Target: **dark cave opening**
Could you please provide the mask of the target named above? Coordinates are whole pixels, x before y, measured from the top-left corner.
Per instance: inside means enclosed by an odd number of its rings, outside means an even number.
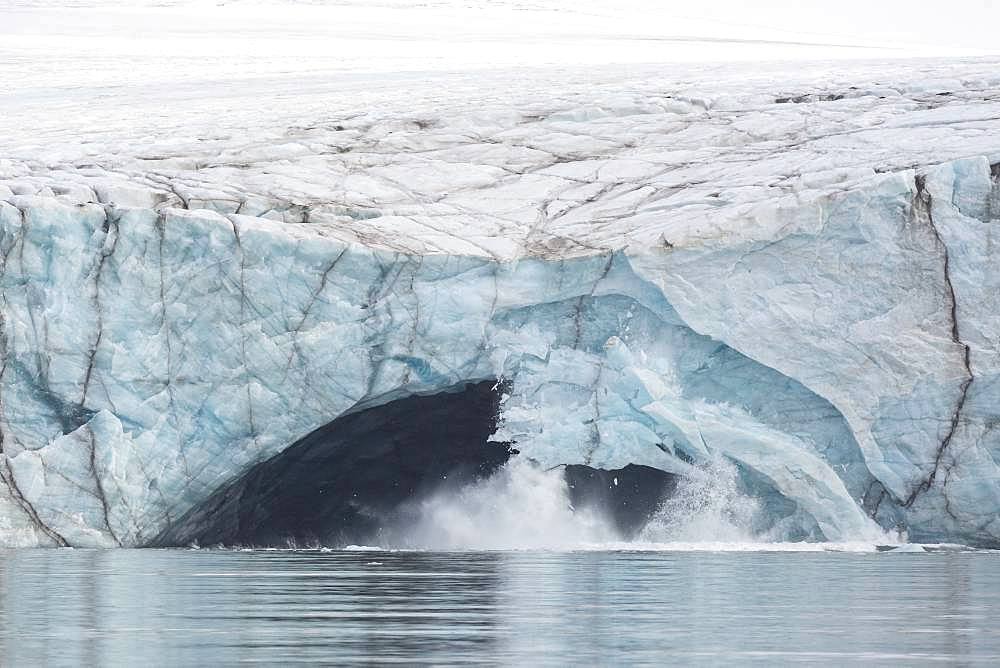
[[[253,467],[240,478],[215,492],[150,543],[158,547],[197,545],[207,546],[300,547],[376,544],[412,519],[413,501],[445,489],[456,489],[494,474],[518,451],[508,444],[489,441],[496,428],[501,389],[494,380],[468,384],[429,396],[410,396],[338,418],[301,439],[276,456]],[[648,467],[630,466],[613,472],[574,465],[564,469],[571,504],[576,508],[594,509],[610,518],[626,538],[636,534],[676,485],[676,476]]]
[[[630,539],[639,533],[660,507],[662,501],[671,496],[677,487],[679,476],[650,467],[631,464],[623,468],[614,470],[597,469],[582,465],[571,465],[564,468],[572,507],[593,509],[612,522],[624,539]]]

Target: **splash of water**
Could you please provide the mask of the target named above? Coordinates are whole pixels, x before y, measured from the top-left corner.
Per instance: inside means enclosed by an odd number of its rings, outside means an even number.
[[[405,536],[401,543],[407,547],[450,550],[467,549],[492,550],[523,549],[572,549],[584,546],[621,541],[621,537],[607,518],[586,509],[574,510],[570,502],[567,486],[561,469],[544,471],[526,461],[515,459],[491,477],[460,489],[440,492],[422,501],[417,509],[418,520],[404,532]]]
[[[456,490],[443,490],[420,502],[414,510],[415,521],[403,531],[399,546],[428,549],[584,549],[611,545],[640,547],[644,545],[674,543],[720,544],[759,543],[768,539],[753,533],[754,520],[761,509],[758,501],[739,490],[737,466],[720,457],[698,468],[682,481],[673,495],[665,501],[633,542],[626,543],[611,519],[593,509],[572,507],[566,482],[561,469],[544,471],[526,460],[514,459],[492,477]]]
[[[713,460],[693,468],[635,538],[629,542],[620,535],[613,520],[590,508],[573,508],[562,469],[542,470],[529,461],[515,458],[493,476],[458,489],[441,490],[416,504],[409,516],[415,519],[404,528],[396,530],[388,548],[446,550],[545,550],[792,551],[836,550],[873,552],[878,544],[899,544],[897,540],[832,543],[797,540],[789,542],[782,525],[765,522],[767,511],[760,499],[747,495],[741,486],[738,466],[720,455]]]
[[[638,537],[639,542],[656,543],[680,542],[691,543],[735,543],[770,542],[768,536],[757,535],[754,528],[761,506],[758,500],[743,493],[738,484],[738,470],[733,463],[719,456],[705,464],[693,469],[690,475],[682,479],[673,495],[665,500]]]

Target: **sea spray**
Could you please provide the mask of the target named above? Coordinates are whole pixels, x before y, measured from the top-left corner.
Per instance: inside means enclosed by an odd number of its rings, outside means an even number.
[[[731,543],[758,542],[767,538],[754,533],[755,520],[761,508],[758,500],[744,493],[740,486],[738,469],[733,463],[719,455],[706,463],[691,470],[691,474],[680,482],[674,494],[665,500],[638,537],[638,541],[651,543],[670,542]]]
[[[590,509],[573,509],[562,469],[543,470],[529,461],[514,459],[492,477],[456,490],[443,490],[421,501],[416,508],[417,520],[402,533],[401,546],[434,549],[570,549],[581,546],[621,541],[621,537],[607,518]]]

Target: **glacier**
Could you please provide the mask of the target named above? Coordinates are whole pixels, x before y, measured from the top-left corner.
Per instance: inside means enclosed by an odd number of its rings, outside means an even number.
[[[219,490],[335,420],[408,397],[440,395],[472,383],[495,382],[503,391],[495,440],[509,442],[542,469],[579,464],[607,471],[640,464],[686,478],[720,458],[731,464],[787,540],[877,541],[888,531],[921,541],[1000,545],[1000,298],[991,231],[1000,220],[1000,76],[993,60],[850,65],[819,82],[808,73],[765,70],[758,81],[711,66],[622,77],[609,70],[563,80],[556,95],[545,77],[503,91],[504,74],[490,75],[494,88],[470,77],[377,106],[341,100],[331,107],[325,90],[304,90],[300,107],[239,132],[211,134],[206,124],[132,143],[138,116],[83,119],[108,128],[95,149],[59,135],[31,144],[12,132],[0,144],[0,546],[150,546]]]

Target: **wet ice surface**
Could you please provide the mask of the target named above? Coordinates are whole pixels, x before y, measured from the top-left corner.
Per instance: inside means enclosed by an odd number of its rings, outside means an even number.
[[[1000,660],[1000,632],[995,623],[1000,596],[1000,554],[977,552],[893,553],[819,552],[789,554],[777,552],[386,552],[365,550],[336,552],[98,551],[7,551],[0,560],[0,656],[10,664],[106,664],[213,665],[260,661],[290,663],[304,660],[393,662],[593,665],[599,663],[752,663],[993,664]]]

